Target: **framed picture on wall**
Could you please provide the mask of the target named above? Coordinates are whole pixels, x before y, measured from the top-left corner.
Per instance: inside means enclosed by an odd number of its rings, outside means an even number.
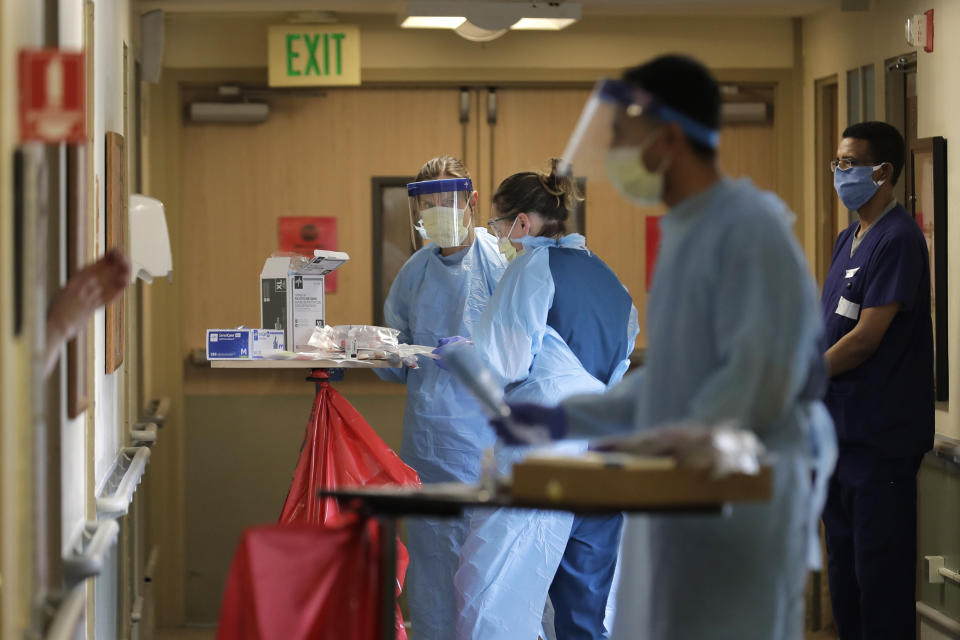
[[[922,230],[927,243],[930,261],[931,311],[934,334],[936,400],[942,402],[948,401],[947,302],[947,147],[946,140],[943,136],[914,140],[911,145],[910,170],[910,180],[907,185],[912,215]]]
[[[105,209],[106,250],[118,247],[127,252],[128,200],[126,185],[126,168],[125,141],[123,135],[115,132],[107,132],[106,137]],[[105,373],[112,374],[124,360],[125,294],[121,295],[106,307],[105,364]]]
[[[66,168],[67,203],[67,279],[73,278],[89,261],[88,242],[89,236],[87,206],[88,202],[87,188],[88,180],[88,153],[85,145],[69,145],[67,149]],[[76,418],[89,406],[88,345],[88,327],[84,327],[67,345],[67,413],[70,418]]]

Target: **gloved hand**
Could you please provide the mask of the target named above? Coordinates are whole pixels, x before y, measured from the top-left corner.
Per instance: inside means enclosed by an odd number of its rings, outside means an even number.
[[[431,352],[431,353],[440,357],[434,361],[436,362],[437,366],[446,371],[450,371],[443,361],[444,351],[454,345],[469,342],[468,338],[461,336],[452,336],[450,337],[441,338],[438,342],[438,347]]]
[[[500,438],[510,445],[538,445],[565,438],[568,426],[565,410],[560,406],[547,406],[525,403],[509,404],[511,411],[511,418],[493,418],[490,423]]]
[[[401,368],[418,369],[419,365],[418,360],[416,355],[401,356],[398,352],[388,352],[386,355],[386,359],[392,367]]]

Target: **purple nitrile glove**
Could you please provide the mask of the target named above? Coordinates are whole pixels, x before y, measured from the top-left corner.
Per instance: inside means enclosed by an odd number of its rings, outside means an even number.
[[[442,338],[438,341],[438,347],[431,353],[441,357],[434,362],[438,365],[437,366],[446,371],[450,371],[444,363],[442,359],[446,348],[447,348],[451,345],[455,345],[467,342],[469,342],[468,338],[461,336],[453,336]]]
[[[560,406],[548,406],[526,403],[509,404],[512,415],[508,418],[493,418],[490,423],[500,438],[510,445],[539,445],[564,438],[568,427],[565,410]]]

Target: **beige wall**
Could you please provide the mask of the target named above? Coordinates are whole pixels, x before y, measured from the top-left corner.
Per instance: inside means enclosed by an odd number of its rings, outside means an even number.
[[[847,125],[845,71],[864,65],[874,64],[876,71],[876,114],[878,119],[884,119],[884,60],[912,50],[904,38],[904,21],[907,16],[933,8],[935,12],[935,52],[918,54],[917,74],[918,96],[918,137],[945,136],[948,141],[948,211],[960,211],[960,122],[955,115],[960,109],[960,86],[957,82],[956,64],[960,57],[960,45],[955,36],[960,26],[960,4],[954,0],[873,0],[871,11],[843,13],[834,11],[803,19],[803,157],[805,202],[804,217],[809,220],[815,219],[815,190],[814,81],[835,74],[839,77],[840,131]],[[948,230],[948,294],[947,299],[949,322],[950,397],[955,400],[937,408],[937,432],[960,438],[960,295],[960,224],[950,223]],[[810,260],[814,255],[814,225],[806,225],[803,236]]]
[[[13,336],[12,309],[13,272],[11,256],[14,244],[11,188],[12,160],[18,137],[16,56],[19,48],[41,45],[43,36],[40,8],[33,3],[4,0],[0,2],[0,182],[0,243],[0,386],[0,457],[0,514],[2,545],[0,552],[2,626],[0,637],[21,637],[28,623],[32,595],[36,587],[33,574],[36,531],[33,515],[33,479],[31,461],[33,453],[32,407],[34,367],[35,325],[39,320],[35,305],[29,304],[39,299],[25,291],[24,330],[20,336]],[[35,282],[30,259],[24,261],[24,281]],[[31,256],[39,248],[33,238],[24,244],[24,256]]]
[[[417,70],[429,70],[437,80],[453,81],[490,79],[501,80],[509,73],[529,74],[541,69],[560,73],[556,80],[582,70],[616,69],[668,51],[694,55],[716,69],[745,68],[789,68],[793,66],[793,29],[790,18],[761,17],[755,18],[696,17],[678,18],[659,16],[620,18],[588,17],[560,32],[511,32],[490,43],[472,43],[447,30],[398,30],[395,19],[387,16],[343,15],[343,23],[360,24],[362,81],[379,81]],[[266,65],[266,24],[284,24],[284,15],[241,16],[183,14],[167,17],[165,66],[173,68],[258,68]]]

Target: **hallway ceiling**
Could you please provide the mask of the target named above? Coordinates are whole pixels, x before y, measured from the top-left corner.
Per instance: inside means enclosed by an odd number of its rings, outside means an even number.
[[[790,16],[808,15],[830,8],[840,8],[842,0],[710,0],[579,0],[585,15],[610,16],[627,16],[653,14],[676,14],[759,15]],[[348,13],[366,13],[399,14],[406,4],[403,0],[139,0],[141,10],[162,9],[174,13],[248,12],[325,11]]]

